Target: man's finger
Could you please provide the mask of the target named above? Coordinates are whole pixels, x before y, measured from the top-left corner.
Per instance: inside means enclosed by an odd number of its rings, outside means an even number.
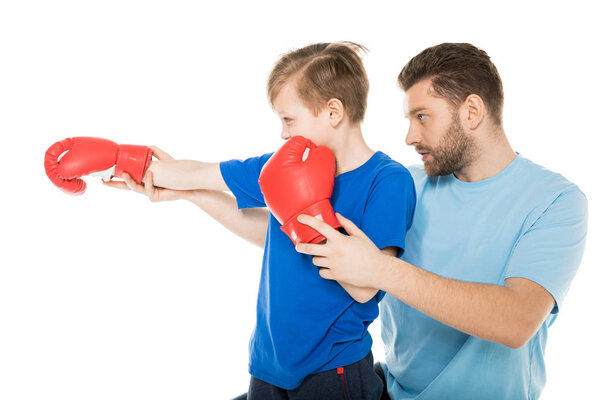
[[[144,187],[145,193],[150,199],[154,201],[154,195],[155,189],[153,183],[153,181],[152,172],[148,171],[145,178],[145,183]]]
[[[106,186],[124,190],[130,190],[129,186],[123,181],[111,181],[113,180],[106,182],[103,181],[103,184]]]
[[[327,250],[326,245],[318,244],[300,243],[296,245],[296,251],[300,253],[305,254],[316,256],[327,256]]]
[[[300,222],[309,226],[317,231],[322,235],[329,240],[329,239],[334,238],[336,234],[340,234],[339,232],[321,220],[309,215],[302,214],[296,219]]]
[[[171,160],[174,158],[161,149],[155,146],[149,146],[152,150],[155,157],[160,160]]]
[[[323,257],[319,257],[315,256],[312,261],[315,266],[323,267],[324,268],[328,268],[329,266],[327,262],[327,258]]]
[[[124,179],[127,185],[130,189],[135,191],[139,193],[144,193],[144,186],[140,185],[138,185],[128,173],[124,172],[123,171],[121,178]]]
[[[358,228],[352,221],[346,218],[340,214],[336,212],[336,216],[338,220],[342,226],[350,236],[366,236],[363,231]]]
[[[135,189],[133,185],[136,184],[133,180],[128,173],[124,172],[121,175],[121,179],[123,179],[126,183],[129,188],[133,190],[134,189]]]
[[[331,271],[329,268],[320,268],[319,273],[320,276],[325,279],[331,280],[335,280]]]

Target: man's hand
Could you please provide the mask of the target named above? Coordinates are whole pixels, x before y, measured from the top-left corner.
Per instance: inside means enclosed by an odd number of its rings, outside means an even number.
[[[141,185],[136,183],[128,173],[122,173],[121,178],[125,181],[114,181],[104,182],[104,185],[119,189],[130,190],[147,195],[150,200],[154,202],[175,200],[184,198],[189,195],[189,191],[185,190],[174,190],[155,187],[153,183],[153,173],[148,169]],[[155,146],[150,146],[155,157],[159,160],[174,160],[174,158],[167,153]]]
[[[361,287],[377,288],[377,273],[385,258],[391,256],[384,254],[354,223],[336,212],[338,220],[349,236],[342,234],[317,218],[307,215],[299,215],[298,221],[311,227],[319,232],[328,240],[323,244],[313,244],[301,243],[296,246],[296,250],[300,253],[313,255],[313,264],[320,267],[320,277]]]

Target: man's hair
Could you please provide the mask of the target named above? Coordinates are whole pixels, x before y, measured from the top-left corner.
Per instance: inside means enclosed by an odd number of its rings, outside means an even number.
[[[398,83],[402,90],[406,91],[415,84],[425,79],[431,79],[434,93],[450,102],[455,107],[461,104],[469,95],[474,94],[480,96],[486,105],[489,114],[497,126],[502,126],[503,90],[501,78],[495,66],[486,52],[468,43],[443,43],[424,50],[407,63],[398,76]]]
[[[272,107],[274,101],[284,85],[289,82],[296,81],[296,90],[299,97],[315,116],[319,113],[330,99],[335,98],[341,101],[351,123],[358,123],[362,121],[365,115],[369,82],[359,52],[367,50],[364,46],[350,42],[336,42],[334,43],[316,43],[284,54],[275,65],[269,77],[267,87],[268,97]]]

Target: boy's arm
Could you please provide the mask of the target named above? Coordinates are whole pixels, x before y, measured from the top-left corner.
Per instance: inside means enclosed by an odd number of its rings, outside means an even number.
[[[371,288],[365,287],[360,287],[338,281],[339,284],[347,291],[350,296],[360,303],[366,303],[378,293],[378,289]],[[381,249],[382,253],[395,257],[397,257],[398,252],[398,248],[394,246]]]
[[[154,181],[153,186],[169,189],[184,190],[204,189],[211,190],[229,190],[220,172],[219,163],[211,163],[189,160],[176,160],[167,153],[155,146],[149,146],[152,150],[152,155],[158,159],[151,161],[144,174],[142,182],[145,182],[148,173],[152,172]],[[108,186],[125,189],[123,182],[115,181],[111,181]],[[124,178],[120,175],[118,178]]]
[[[174,190],[156,187],[154,181],[154,173],[149,168],[143,180],[144,185],[139,185],[125,172],[122,177],[126,182],[116,181],[105,182],[103,185],[121,189],[132,190],[145,195],[154,202],[185,199],[197,205],[232,232],[254,244],[260,247],[264,247],[265,240],[268,223],[268,210],[255,208],[251,209],[238,210],[235,198],[227,193],[215,190]],[[156,147],[152,147],[153,153],[161,163],[167,161],[175,161],[170,155]],[[208,174],[209,180],[212,175],[213,181],[218,188],[219,181],[223,182],[222,190],[229,190],[225,184],[219,169],[219,163],[217,169],[218,179],[214,179],[214,174]]]
[[[226,191],[228,188],[221,174],[219,163],[211,163],[189,160],[176,160],[162,159],[157,161],[152,161],[147,171],[152,172],[155,186],[165,188],[179,190],[193,190],[197,189],[216,190]],[[152,150],[156,152],[156,147]]]
[[[153,176],[150,172],[146,174],[144,185],[138,185],[127,173],[123,174],[124,182],[106,182],[105,185],[122,189],[129,189],[148,196],[150,200],[154,202],[184,199],[195,204],[232,232],[246,240],[260,247],[264,247],[269,216],[267,209],[254,208],[239,210],[235,198],[231,195],[222,191],[204,190],[175,190],[153,187]]]
[[[228,191],[229,189],[225,182],[220,169],[220,163],[211,163],[189,160],[176,160],[166,152],[155,146],[149,146],[152,150],[152,155],[158,159],[152,161],[146,170],[142,179],[142,183],[146,182],[151,173],[153,182],[151,188],[161,188],[179,190],[192,190],[199,189]],[[108,186],[123,189],[131,189],[144,194],[143,186],[133,182],[136,185],[129,185],[130,182],[124,177],[130,174],[124,173],[118,177],[124,179],[128,185],[121,181],[113,181],[105,182]],[[150,195],[152,201],[159,201],[164,199],[153,199]],[[141,188],[143,190],[135,190]]]

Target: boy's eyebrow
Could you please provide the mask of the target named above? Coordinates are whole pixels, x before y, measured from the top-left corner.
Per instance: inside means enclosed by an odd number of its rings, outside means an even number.
[[[405,118],[409,116],[411,116],[416,114],[422,111],[428,110],[427,109],[427,107],[417,107],[409,112],[407,116],[405,113]]]

